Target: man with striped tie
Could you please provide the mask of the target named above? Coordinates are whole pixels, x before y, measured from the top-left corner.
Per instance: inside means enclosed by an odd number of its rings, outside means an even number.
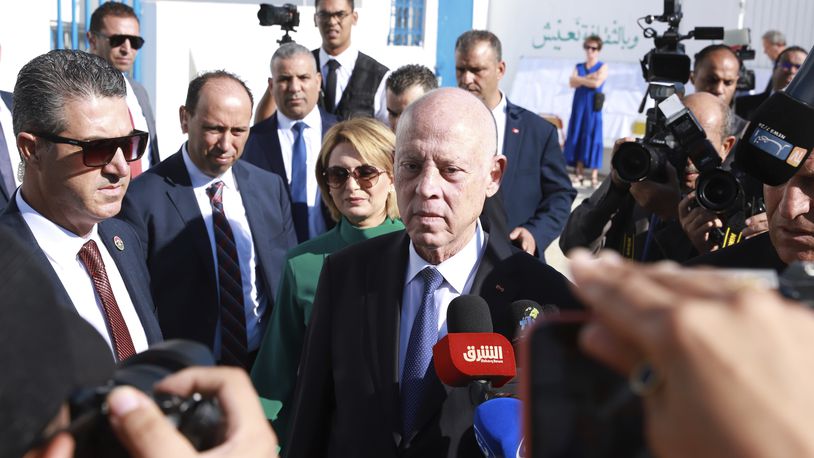
[[[151,281],[151,292],[157,308],[160,326],[166,338],[183,338],[199,341],[209,346],[221,363],[250,369],[270,314],[284,254],[297,243],[287,194],[281,177],[239,160],[249,134],[253,101],[250,91],[239,77],[224,71],[203,73],[190,82],[185,105],[180,109],[181,126],[188,139],[178,152],[136,179],[125,199],[120,217],[132,224],[144,244]]]

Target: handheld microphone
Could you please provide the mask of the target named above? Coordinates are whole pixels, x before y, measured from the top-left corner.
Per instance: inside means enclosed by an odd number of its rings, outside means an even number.
[[[512,340],[512,344],[516,345],[524,339],[524,334],[526,330],[533,326],[536,320],[557,315],[560,311],[557,306],[550,304],[541,305],[532,300],[525,299],[515,301],[510,304],[510,312],[512,322],[517,324],[515,336]]]
[[[448,334],[436,343],[433,349],[434,368],[441,382],[448,386],[457,387],[466,387],[472,382],[489,382],[496,387],[501,387],[515,377],[516,373],[514,352],[511,344],[504,336],[492,332],[492,323],[488,305],[482,298],[472,295],[462,295],[452,300],[449,305],[447,315],[447,324]]]
[[[741,140],[737,144],[735,163],[743,170],[764,183],[773,186],[782,184],[792,177],[808,158],[814,146],[814,130],[810,127],[814,119],[814,58],[809,55],[785,91],[775,92],[757,109]]]
[[[501,397],[488,400],[477,407],[474,416],[474,431],[476,439],[485,457],[489,458],[525,456],[521,449],[523,445],[521,424],[522,404],[518,398]]]

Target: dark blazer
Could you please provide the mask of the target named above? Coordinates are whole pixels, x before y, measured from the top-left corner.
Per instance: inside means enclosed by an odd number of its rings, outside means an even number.
[[[768,99],[772,91],[768,90],[758,94],[741,96],[736,98],[735,103],[735,111],[737,115],[746,120],[751,120],[752,115],[762,103]]]
[[[241,159],[263,169],[274,173],[282,177],[286,192],[290,199],[289,181],[284,165],[278,133],[279,122],[276,111],[271,117],[252,126],[250,130],[250,135],[248,139]],[[333,125],[339,122],[337,118],[320,107],[319,110],[322,121],[322,137]],[[332,228],[335,224],[327,207],[323,203],[321,207],[323,216],[327,229]]]
[[[468,388],[446,388],[438,382],[419,416],[419,430],[406,440],[401,437],[400,389],[398,369],[400,311],[408,254],[409,239],[405,231],[399,231],[357,244],[329,256],[324,263],[303,351],[291,418],[293,422],[286,448],[287,457],[431,457],[482,456],[475,441],[472,426],[474,409]],[[472,293],[481,295],[490,306],[495,331],[512,339],[518,323],[512,322],[509,304],[518,299],[532,299],[541,304],[553,304],[565,309],[578,307],[570,292],[567,280],[552,268],[533,257],[510,246],[505,238],[489,236],[486,250],[473,282]]]
[[[216,325],[219,314],[214,261],[209,237],[195,197],[182,155],[180,151],[135,179],[125,197],[119,217],[131,223],[143,243],[151,279],[151,289],[162,331],[167,339],[178,338],[196,340],[213,348]],[[286,252],[296,244],[288,201],[281,178],[245,162],[237,161],[232,167],[241,195],[250,227],[258,264],[258,281],[269,302],[265,314],[270,315]]]
[[[9,111],[13,111],[13,93],[5,91],[0,91],[0,97],[1,103],[5,104]],[[9,201],[12,196],[9,196],[5,186],[0,184],[0,208],[5,208]],[[16,145],[7,145],[9,151],[13,153],[16,149]],[[3,129],[13,129],[13,126],[4,126]],[[12,170],[12,173],[16,173],[16,170]],[[2,180],[1,176],[0,180]]]
[[[149,291],[150,278],[145,265],[141,243],[130,225],[114,219],[109,219],[98,224],[99,236],[116,264],[144,330],[149,345],[163,341],[156,314],[156,310]],[[7,207],[0,216],[0,223],[8,228],[33,249],[33,252],[50,278],[58,297],[58,303],[74,305],[69,295],[47,257],[38,244],[33,234],[23,218],[13,196]],[[119,250],[115,245],[113,240],[116,235],[124,242],[125,250]]]
[[[147,123],[150,136],[150,162],[151,166],[155,166],[161,161],[159,153],[157,138],[157,133],[155,119],[149,96],[145,88],[139,83],[131,79],[128,79],[140,106]]]
[[[556,129],[552,124],[532,112],[513,104],[507,100],[506,126],[504,135],[503,154],[509,159],[501,185],[509,230],[522,225],[534,235],[539,257],[544,260],[544,251],[560,234],[571,211],[571,205],[578,192],[573,187],[568,176]]]

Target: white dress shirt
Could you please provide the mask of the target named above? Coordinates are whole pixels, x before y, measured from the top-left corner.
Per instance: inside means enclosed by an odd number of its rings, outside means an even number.
[[[134,92],[129,80],[125,78],[127,89],[126,101],[133,121],[134,129],[146,132],[149,132],[147,121],[137,97]],[[151,166],[150,162],[151,148],[150,142],[149,141],[143,155],[140,160],[142,169],[142,171],[148,170]]]
[[[487,238],[478,220],[473,236],[463,249],[450,258],[434,267],[443,275],[444,281],[434,294],[435,306],[439,311],[438,316],[438,339],[443,338],[447,333],[447,325],[446,320],[449,303],[456,297],[470,292],[475,275],[484,253]],[[411,240],[409,247],[409,256],[405,279],[405,286],[402,298],[399,341],[399,380],[401,380],[408,346],[413,324],[420,308],[423,297],[424,282],[419,274],[423,269],[431,264],[419,256]]]
[[[337,89],[335,93],[336,97],[334,106],[338,105],[344,92],[347,87],[357,60],[359,52],[355,47],[351,46],[340,54],[336,56],[331,56],[321,47],[319,51],[319,62],[321,66],[320,70],[322,75],[323,81],[327,82],[329,69],[327,63],[330,59],[337,60],[341,66],[336,70],[337,78]],[[387,112],[385,91],[386,81],[392,71],[388,71],[383,77],[376,91],[374,98],[374,117],[381,122],[388,126],[390,125]]]
[[[496,123],[497,131],[497,154],[503,154],[506,124],[507,100],[501,90],[500,95],[501,97],[499,103],[491,111]]]
[[[211,248],[216,282],[218,281],[217,253],[212,216],[211,200],[206,191],[213,183],[221,180],[224,184],[222,195],[223,210],[234,235],[240,269],[246,320],[248,347],[250,352],[258,349],[263,335],[263,327],[260,322],[268,302],[263,289],[257,287],[257,259],[251,232],[241,194],[231,168],[219,177],[214,178],[202,173],[191,160],[185,143],[182,147],[182,156],[190,178],[196,200],[207,230]],[[219,318],[214,341],[214,351],[216,358],[220,359],[221,337]]]
[[[24,220],[62,283],[79,315],[92,325],[106,341],[111,351],[111,356],[116,360],[116,353],[113,346],[103,304],[95,290],[92,279],[78,255],[81,248],[89,240],[94,240],[99,249],[114,296],[128,329],[136,352],[142,352],[148,348],[148,342],[140,320],[128,292],[117,265],[110,255],[98,232],[98,225],[94,225],[90,233],[85,236],[79,236],[57,225],[32,208],[22,197],[21,192],[17,192],[15,197],[17,205]],[[135,246],[131,247],[125,246],[125,249],[138,249]]]
[[[307,154],[306,161],[306,196],[308,204],[309,238],[313,238],[325,232],[326,226],[321,208],[321,196],[315,174],[316,167],[322,143],[322,122],[319,110],[316,106],[300,121],[306,123],[306,128],[302,131],[304,136]],[[280,140],[281,152],[287,179],[290,187],[291,182],[294,135],[292,127],[299,120],[292,120],[286,116],[278,109],[278,136]]]
[[[4,101],[0,100],[0,125],[2,125],[4,138],[8,149],[12,173],[14,176],[14,186],[15,188],[20,186],[21,182],[18,172],[18,170],[21,160],[16,144],[16,138],[14,134],[12,120],[12,114],[9,108],[5,105]]]

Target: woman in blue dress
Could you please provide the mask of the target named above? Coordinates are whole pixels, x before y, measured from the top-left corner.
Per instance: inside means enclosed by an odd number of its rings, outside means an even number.
[[[601,92],[607,76],[607,65],[599,60],[599,53],[602,47],[602,41],[599,36],[591,35],[585,39],[583,46],[586,54],[586,62],[577,64],[569,80],[570,87],[575,88],[571,114],[565,144],[564,153],[567,163],[575,168],[577,184],[581,184],[585,178],[584,173],[585,169],[591,169],[591,183],[594,187],[598,187],[598,168],[602,166],[603,144],[601,107],[596,106],[596,94]]]

